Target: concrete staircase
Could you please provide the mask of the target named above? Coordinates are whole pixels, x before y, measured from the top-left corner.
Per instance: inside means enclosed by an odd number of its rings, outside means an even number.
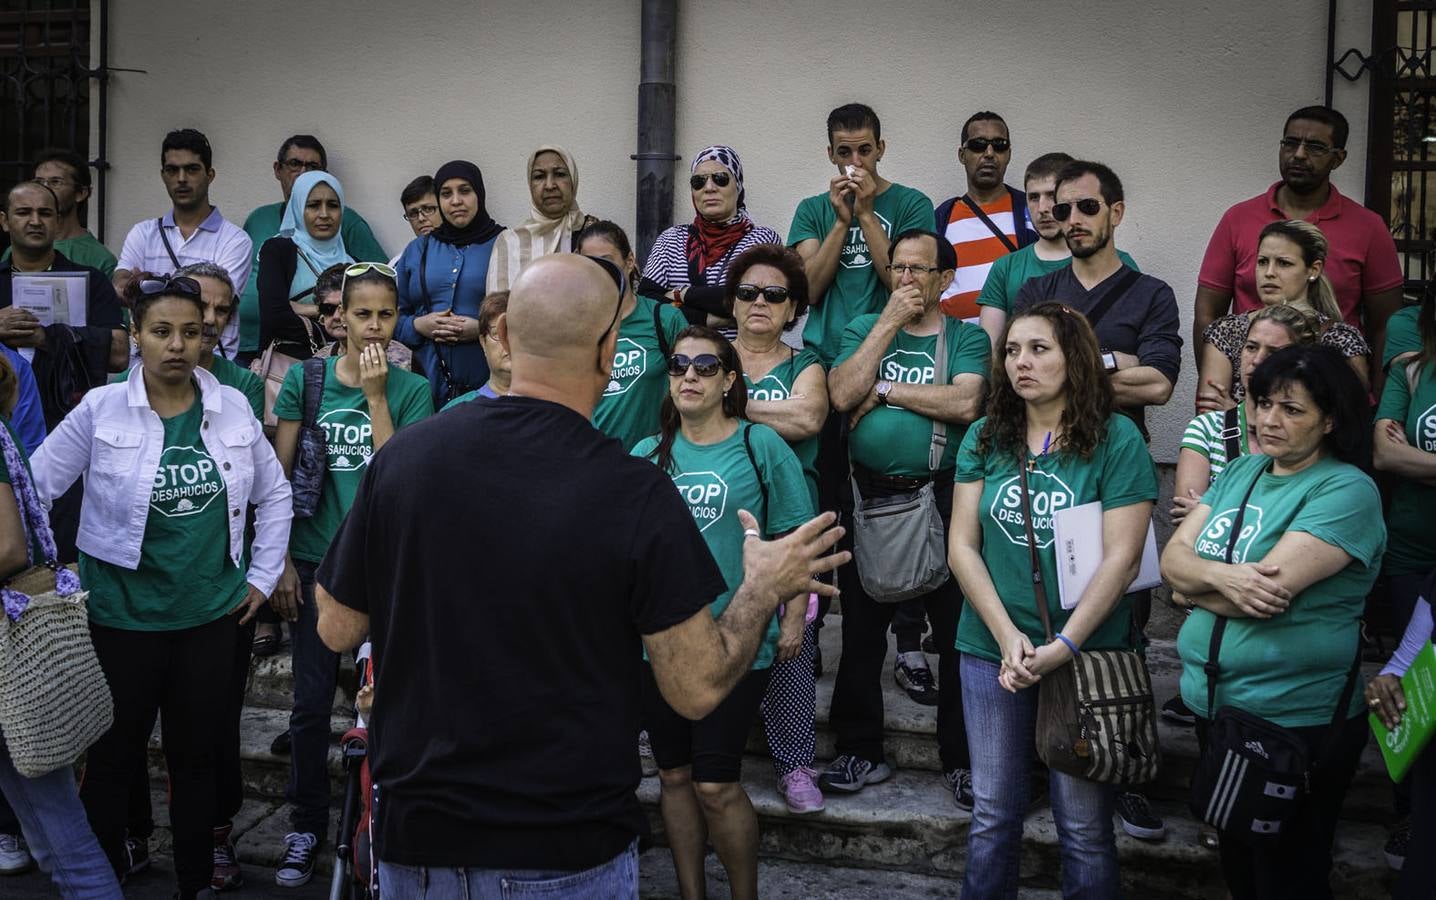
[[[956,807],[940,772],[935,734],[935,710],[915,704],[892,683],[890,654],[884,678],[888,762],[896,768],[893,778],[853,796],[828,796],[826,811],[808,816],[789,815],[778,793],[760,724],[751,735],[742,778],[761,820],[762,888],[771,896],[956,896],[965,862],[968,815]],[[1167,821],[1168,837],[1154,844],[1117,834],[1124,886],[1129,897],[1211,898],[1224,896],[1216,854],[1197,844],[1198,825],[1185,807],[1187,781],[1197,759],[1193,730],[1160,723],[1164,769],[1147,793]],[[269,753],[270,741],[286,727],[291,679],[287,653],[255,663],[242,730],[242,760],[248,800],[237,824],[239,852],[246,865],[275,866],[288,821],[283,801],[289,759]],[[1346,802],[1332,879],[1338,897],[1386,896],[1392,882],[1382,851],[1392,792],[1375,745],[1370,743]],[[1057,897],[1059,861],[1057,837],[1050,809],[1043,805],[1028,817],[1023,835],[1022,877],[1025,897]],[[833,736],[827,721],[834,676],[839,663],[841,616],[830,616],[821,636],[825,673],[818,686],[818,765],[833,756]],[[1172,641],[1157,641],[1148,656],[1159,703],[1175,694],[1179,667]],[[667,852],[656,849],[643,854],[644,896],[677,896]],[[637,794],[649,812],[656,842],[662,844],[662,824],[657,811],[658,779],[643,780]],[[332,730],[335,740],[353,723],[351,685],[337,692]],[[337,746],[331,746],[329,758],[337,805],[343,772]],[[710,885],[723,886],[710,856]]]

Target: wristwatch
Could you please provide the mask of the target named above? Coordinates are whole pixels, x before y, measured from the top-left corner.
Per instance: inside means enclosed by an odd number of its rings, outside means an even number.
[[[1110,374],[1118,371],[1118,364],[1114,352],[1104,350],[1100,356],[1106,372]]]
[[[888,402],[888,397],[893,387],[893,381],[884,379],[877,382],[875,386],[875,392],[879,401],[886,406]]]

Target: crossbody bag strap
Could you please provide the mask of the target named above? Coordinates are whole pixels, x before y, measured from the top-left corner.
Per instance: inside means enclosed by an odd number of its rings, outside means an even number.
[[[975,216],[979,218],[995,237],[999,239],[1009,252],[1016,252],[1019,248],[993,221],[969,196],[963,195],[960,199]],[[1021,214],[1014,208],[1013,213],[1014,219]]]
[[[431,309],[432,305],[432,301],[429,294],[427,279],[427,258],[429,247],[429,235],[425,235],[421,247],[421,256],[419,264],[419,275],[421,294],[425,303],[427,308]]]
[[[1028,467],[1026,460],[1019,458],[1018,463],[1022,499],[1023,521],[1028,546],[1032,581],[1037,608],[1047,640],[1052,640],[1054,633],[1051,624],[1046,591],[1039,561],[1032,521],[1030,493],[1027,476]]]
[[[1085,314],[1089,324],[1094,330],[1099,322],[1110,310],[1115,303],[1120,300],[1140,277],[1140,272],[1130,268],[1126,268],[1125,273],[1116,284],[1112,287],[1098,304]]]
[[[183,267],[178,259],[166,234],[162,216],[156,220],[158,232],[164,247],[174,267],[171,273]]]
[[[663,305],[655,300],[653,306],[653,322],[656,338],[665,367],[671,349],[664,333],[661,314],[661,306]]]
[[[1240,404],[1225,411],[1223,415],[1223,429],[1219,436],[1224,443],[1227,463],[1231,463],[1243,453],[1243,443],[1245,438],[1240,427],[1240,408]]]
[[[327,359],[313,357],[303,362],[304,407],[302,424],[304,428],[312,428],[316,424],[323,397],[327,365]]]
[[[1217,682],[1220,672],[1218,661],[1221,642],[1228,622],[1228,617],[1216,615],[1209,644],[1208,659],[1203,669],[1206,676],[1208,697],[1207,714],[1209,719],[1214,718],[1216,713],[1215,703]],[[1261,477],[1267,471],[1264,464],[1248,487],[1235,516],[1224,553],[1224,562],[1231,564],[1235,546],[1241,532],[1249,499]]]
[[[929,465],[930,475],[934,475],[939,470],[947,442],[948,431],[947,424],[939,419],[933,418],[929,452]],[[948,317],[944,315],[940,322],[935,351],[934,385],[945,386],[948,382],[948,356],[946,350],[946,334]]]
[[[757,480],[763,505],[761,525],[764,532],[768,533],[768,517],[769,505],[768,490],[751,444],[750,435],[753,426],[747,423],[743,429],[743,439],[746,453]]]

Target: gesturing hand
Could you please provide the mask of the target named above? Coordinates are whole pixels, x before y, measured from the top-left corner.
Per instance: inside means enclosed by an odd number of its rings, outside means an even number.
[[[740,508],[738,515],[746,536],[743,549],[744,581],[773,598],[774,607],[782,600],[814,592],[824,596],[837,596],[838,589],[817,579],[817,575],[833,570],[846,563],[852,556],[848,551],[828,553],[837,543],[845,530],[835,525],[836,514],[829,512],[821,513],[782,538],[769,541],[761,540],[757,519],[748,511]]]

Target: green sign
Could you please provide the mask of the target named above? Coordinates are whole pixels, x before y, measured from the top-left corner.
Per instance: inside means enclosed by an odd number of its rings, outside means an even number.
[[[1375,714],[1370,715],[1369,719],[1390,774],[1394,781],[1400,782],[1436,733],[1436,645],[1428,642],[1401,680],[1407,706],[1396,729],[1387,729]]]

